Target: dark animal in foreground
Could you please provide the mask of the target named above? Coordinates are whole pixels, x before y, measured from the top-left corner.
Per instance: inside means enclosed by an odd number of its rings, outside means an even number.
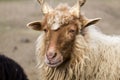
[[[20,65],[13,60],[3,55],[0,55],[0,80],[28,80],[28,79],[24,71]]]

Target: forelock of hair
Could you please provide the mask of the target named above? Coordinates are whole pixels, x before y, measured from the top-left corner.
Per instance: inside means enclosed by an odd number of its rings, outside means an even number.
[[[55,25],[59,25],[60,26],[55,29],[58,29],[61,25],[65,24],[68,24],[69,22],[69,21],[73,20],[73,17],[70,12],[69,13],[70,7],[66,4],[61,4],[55,8],[53,12],[49,13],[50,14],[46,17],[48,17],[47,20],[48,25],[53,26],[55,23]]]

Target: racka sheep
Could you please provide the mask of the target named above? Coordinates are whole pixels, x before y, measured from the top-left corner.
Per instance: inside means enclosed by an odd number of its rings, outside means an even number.
[[[39,77],[42,78],[39,80],[120,80],[120,37],[113,36],[109,36],[104,34],[95,28],[94,24],[100,20],[100,18],[90,19],[86,18],[85,16],[81,14],[80,8],[84,5],[85,1],[86,0],[79,0],[76,5],[71,8],[69,6],[62,4],[57,7],[54,9],[45,2],[42,0],[38,0],[41,5],[42,5],[42,9],[44,16],[44,18],[40,21],[35,21],[27,24],[28,27],[35,30],[40,31],[44,31],[40,36],[37,41],[36,53],[38,64],[40,75]]]

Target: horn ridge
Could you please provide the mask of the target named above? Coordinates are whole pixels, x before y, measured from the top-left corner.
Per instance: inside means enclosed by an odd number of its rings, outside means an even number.
[[[48,3],[43,0],[36,0],[40,3],[43,14],[46,14],[52,11],[53,10],[52,7],[47,4]]]
[[[79,3],[81,7],[85,4],[86,0],[79,0]]]
[[[43,0],[36,0],[42,5],[43,4]]]

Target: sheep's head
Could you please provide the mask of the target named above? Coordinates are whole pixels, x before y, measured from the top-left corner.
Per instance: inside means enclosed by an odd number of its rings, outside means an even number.
[[[48,66],[52,67],[56,67],[62,64],[62,63],[67,61],[70,60],[72,52],[73,52],[73,48],[75,40],[77,35],[83,35],[79,33],[86,27],[90,25],[95,23],[101,19],[98,18],[94,19],[90,19],[90,20],[86,18],[80,14],[80,8],[85,2],[85,0],[79,0],[76,5],[71,8],[67,7],[69,6],[61,5],[54,9],[50,7],[47,3],[44,3],[44,1],[40,1],[40,0],[39,1],[42,5],[42,10],[44,15],[44,19],[41,21],[37,21],[29,23],[28,24],[27,26],[30,28],[35,29],[33,30],[44,31],[45,33],[45,46],[46,46],[45,50],[46,50],[44,54],[45,58],[45,62]]]

